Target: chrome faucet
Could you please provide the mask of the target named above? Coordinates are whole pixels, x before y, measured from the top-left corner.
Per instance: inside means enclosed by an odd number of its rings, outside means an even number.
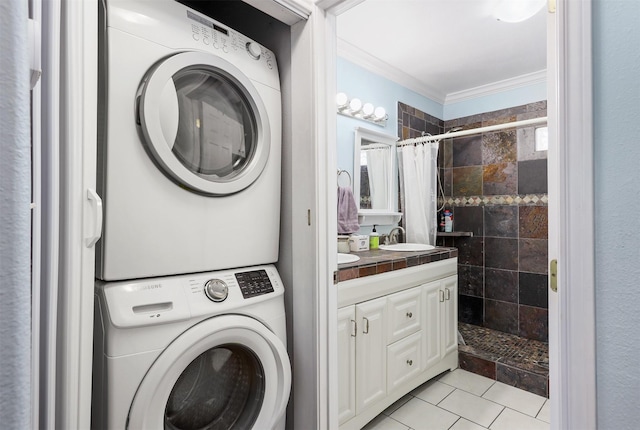
[[[399,226],[397,226],[390,230],[390,231],[385,240],[385,244],[388,245],[396,243],[400,243],[398,241],[398,235],[401,231],[404,239],[405,237],[405,231],[403,227]]]

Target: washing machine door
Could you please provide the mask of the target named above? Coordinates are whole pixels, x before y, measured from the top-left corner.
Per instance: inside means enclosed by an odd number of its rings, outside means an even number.
[[[269,155],[271,135],[268,116],[263,102],[258,91],[250,79],[236,67],[224,59],[205,52],[182,52],[160,61],[148,72],[140,86],[136,99],[137,122],[143,142],[158,167],[169,177],[187,190],[206,195],[225,195],[239,192],[256,181],[264,169]]]
[[[273,429],[285,412],[290,392],[291,378],[290,364],[285,347],[279,339],[261,323],[251,318],[235,315],[226,315],[206,320],[184,332],[162,352],[146,374],[136,393],[130,410],[127,428],[132,430],[149,429],[182,430]]]

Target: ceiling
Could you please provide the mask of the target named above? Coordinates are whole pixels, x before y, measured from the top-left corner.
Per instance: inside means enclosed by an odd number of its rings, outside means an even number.
[[[518,23],[500,22],[492,15],[500,0],[365,0],[339,15],[337,21],[338,55],[394,80],[419,93],[442,103],[449,102],[461,95],[484,88],[507,88],[543,79],[546,66],[546,11],[544,7],[528,20]]]

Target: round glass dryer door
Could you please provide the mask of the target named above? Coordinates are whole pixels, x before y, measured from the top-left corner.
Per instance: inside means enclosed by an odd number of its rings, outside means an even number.
[[[202,430],[258,430],[274,428],[286,411],[291,385],[291,370],[286,348],[280,339],[265,326],[253,318],[237,315],[223,315],[200,322],[177,337],[157,358],[146,373],[136,392],[129,413],[127,429]]]
[[[145,145],[157,164],[167,176],[185,188],[198,193],[209,195],[223,195],[235,193],[249,186],[260,176],[267,162],[270,146],[270,130],[267,112],[259,93],[248,77],[224,59],[202,52],[182,52],[161,61],[148,72],[139,89],[137,99],[138,122]]]

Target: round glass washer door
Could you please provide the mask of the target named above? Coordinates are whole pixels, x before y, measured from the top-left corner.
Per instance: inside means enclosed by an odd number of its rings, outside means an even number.
[[[138,121],[144,144],[156,163],[167,176],[188,190],[207,195],[224,195],[236,193],[251,185],[261,174],[267,163],[270,147],[270,129],[267,111],[258,91],[248,77],[236,67],[222,58],[202,52],[182,52],[160,61],[147,73],[136,96]]]
[[[149,369],[137,390],[130,410],[127,428],[133,430],[148,428],[170,430],[226,430],[271,429],[277,424],[285,412],[289,397],[291,382],[290,364],[285,347],[278,337],[257,321],[247,317],[235,315],[225,315],[206,320],[189,329],[172,342],[160,355]]]

